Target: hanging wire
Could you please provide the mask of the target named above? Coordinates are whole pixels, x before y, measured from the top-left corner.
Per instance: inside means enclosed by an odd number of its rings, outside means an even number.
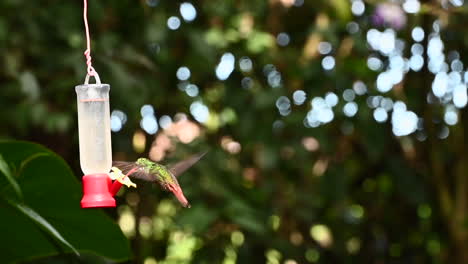
[[[95,70],[92,65],[91,50],[90,41],[90,37],[88,24],[87,15],[87,0],[84,0],[84,5],[83,18],[85,27],[87,48],[84,53],[85,57],[86,57],[87,71],[87,75],[92,76],[93,76],[97,79],[99,78],[98,74]]]

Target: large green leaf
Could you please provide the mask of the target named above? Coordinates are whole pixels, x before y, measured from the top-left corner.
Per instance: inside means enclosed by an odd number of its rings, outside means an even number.
[[[8,165],[4,159],[2,155],[0,155],[0,171],[5,177],[9,184],[13,189],[14,190],[17,197],[15,198],[23,199],[23,196],[20,188],[17,182],[14,178],[10,169]]]
[[[117,261],[122,261],[128,259],[130,255],[129,244],[119,228],[110,217],[106,216],[102,211],[94,209],[80,209],[81,186],[65,162],[54,153],[39,145],[26,142],[0,142],[0,152],[19,186],[24,197],[24,204],[16,203],[14,199],[0,199],[0,214],[2,221],[0,227],[0,254],[2,258],[2,263],[7,263],[35,259],[39,257],[50,256],[73,252],[70,247],[59,246],[56,241],[69,243],[80,252],[90,252]],[[16,190],[2,186],[2,195],[13,198]],[[44,223],[57,232],[64,240],[51,239],[51,229],[44,229]],[[31,211],[33,216],[40,216],[31,221]],[[47,222],[38,223],[36,219],[41,219]],[[13,203],[14,207],[7,205]],[[19,209],[17,205],[21,205]]]
[[[45,219],[35,211],[31,208],[26,205],[11,200],[7,200],[8,203],[35,223],[40,228],[45,232],[51,236],[51,237],[59,242],[79,256],[78,252],[58,231]]]

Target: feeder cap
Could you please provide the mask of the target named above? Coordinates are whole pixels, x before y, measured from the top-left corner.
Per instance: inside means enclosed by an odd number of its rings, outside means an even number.
[[[83,176],[83,196],[81,202],[81,207],[84,208],[112,207],[116,207],[116,203],[110,192],[110,186],[112,185],[112,181],[107,174],[100,173],[98,174],[90,174]]]

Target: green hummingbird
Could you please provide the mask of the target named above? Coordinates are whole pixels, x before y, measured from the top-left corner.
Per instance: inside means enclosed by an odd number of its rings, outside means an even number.
[[[152,182],[156,181],[166,190],[170,190],[184,207],[190,207],[189,203],[185,197],[179,184],[176,178],[178,176],[194,165],[197,162],[206,154],[206,152],[202,152],[189,157],[171,166],[167,167],[161,164],[152,161],[146,158],[140,158],[135,162],[127,162],[117,161],[112,164],[129,177]]]

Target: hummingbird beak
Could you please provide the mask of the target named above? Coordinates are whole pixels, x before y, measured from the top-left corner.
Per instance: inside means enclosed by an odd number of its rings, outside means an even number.
[[[176,197],[181,204],[185,207],[190,208],[191,206],[190,204],[184,195],[180,187],[181,186],[170,184],[167,187]]]

